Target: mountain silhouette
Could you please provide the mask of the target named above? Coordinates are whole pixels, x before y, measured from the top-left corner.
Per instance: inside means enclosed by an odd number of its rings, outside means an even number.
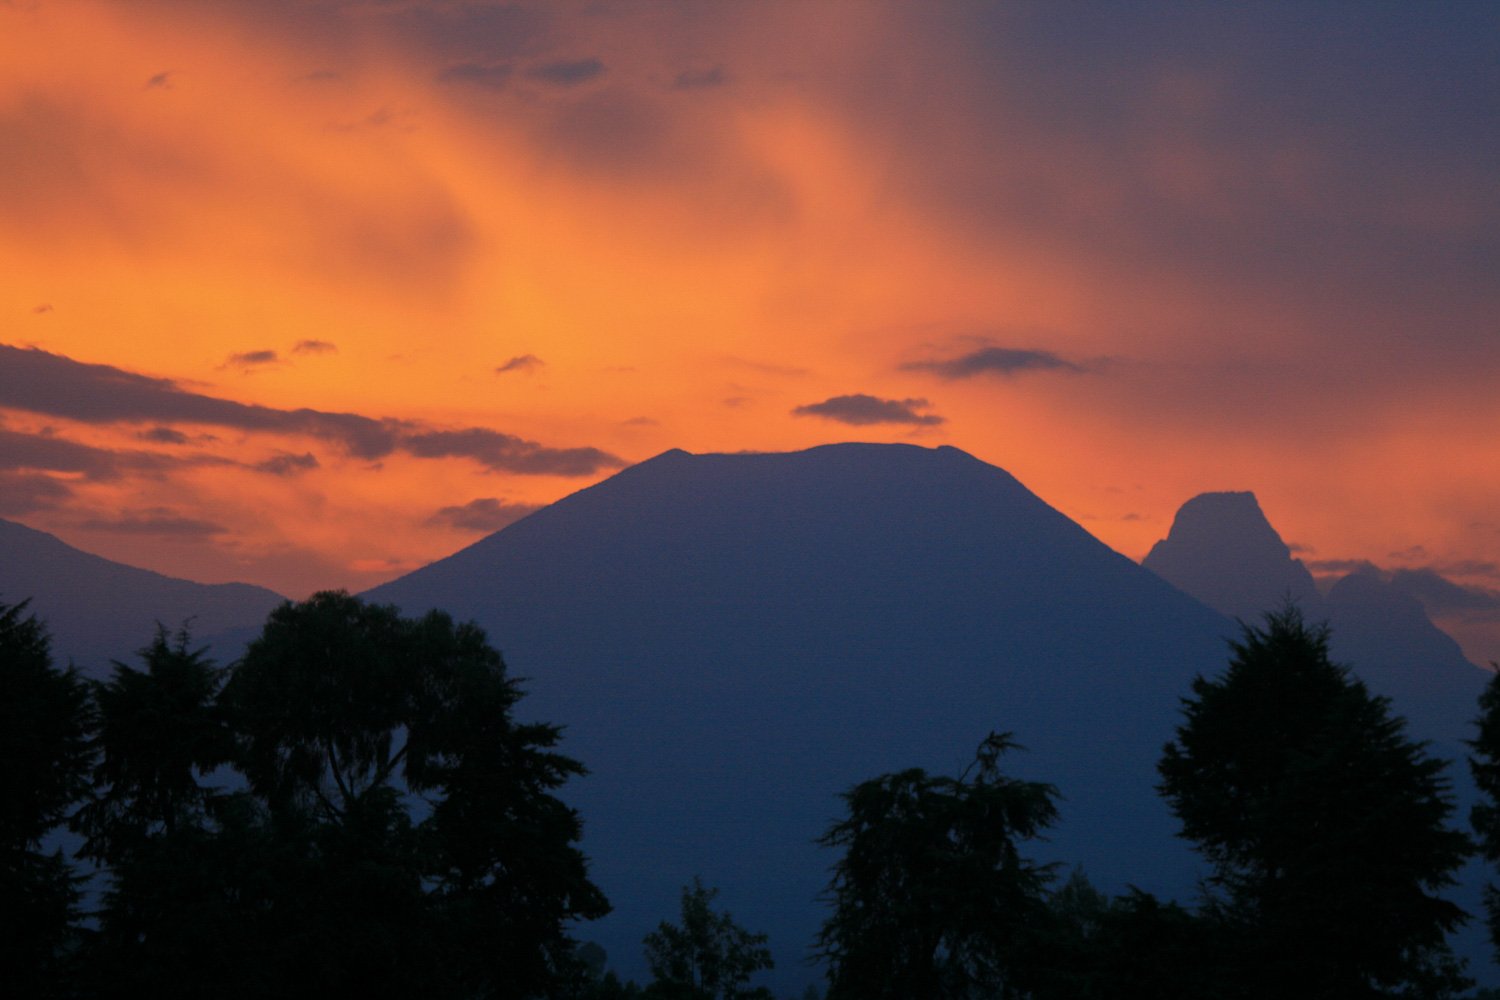
[[[529,691],[520,711],[566,725],[564,748],[591,769],[566,795],[582,813],[595,879],[617,906],[614,915],[579,932],[605,946],[616,968],[640,975],[640,938],[674,910],[678,888],[700,874],[746,927],[771,933],[780,988],[798,988],[811,975],[802,960],[824,913],[818,901],[834,857],[812,843],[842,811],[839,793],[879,773],[914,767],[956,775],[989,730],[1008,730],[1028,749],[1006,761],[1011,772],[1058,785],[1063,819],[1035,856],[1081,865],[1098,884],[1120,892],[1127,883],[1190,898],[1200,872],[1155,790],[1155,765],[1194,674],[1222,670],[1234,624],[1102,544],[1002,471],[951,447],[844,444],[787,454],[663,454],[549,506],[455,554],[367,593],[412,614],[439,607],[483,625]]]
[[[1289,597],[1298,603],[1308,620],[1328,624],[1330,656],[1367,684],[1371,692],[1388,698],[1413,735],[1427,742],[1431,755],[1451,762],[1446,772],[1457,804],[1450,824],[1467,830],[1468,813],[1479,798],[1466,765],[1479,698],[1491,675],[1468,661],[1455,641],[1431,622],[1420,602],[1370,566],[1342,577],[1323,594],[1316,589],[1311,576],[1266,519],[1252,493],[1205,493],[1184,503],[1167,537],[1154,546],[1142,564],[1208,605],[1254,625],[1265,609],[1278,606]],[[1497,972],[1481,915],[1485,912],[1482,886],[1492,877],[1487,865],[1475,859],[1459,875],[1460,885],[1448,895],[1474,918],[1451,939],[1456,952],[1470,962],[1469,972],[1483,984],[1497,982]]]
[[[1350,667],[1376,693],[1391,697],[1396,708],[1424,738],[1442,740],[1455,756],[1462,756],[1462,740],[1472,736],[1470,722],[1477,713],[1476,700],[1490,675],[1467,660],[1456,642],[1434,625],[1419,602],[1369,567],[1340,578],[1324,595],[1266,518],[1252,492],[1215,492],[1195,496],[1180,507],[1167,537],[1155,544],[1141,564],[1214,609],[1254,625],[1264,612],[1292,598],[1311,622],[1325,621],[1330,627],[1330,650],[1334,659]]]
[[[28,611],[45,621],[52,636],[52,653],[60,664],[74,663],[85,675],[101,679],[109,675],[111,659],[133,664],[135,652],[149,643],[157,622],[174,631],[187,622],[194,637],[258,627],[284,598],[268,589],[239,583],[208,585],[170,577],[113,561],[75,549],[54,536],[0,518],[0,600],[10,605],[31,598]]]
[[[1325,618],[1323,602],[1312,577],[1265,517],[1253,492],[1210,492],[1192,498],[1179,508],[1167,537],[1154,545],[1141,564],[1222,614],[1255,624],[1267,610],[1276,609],[1289,598],[1300,604],[1309,619]]]

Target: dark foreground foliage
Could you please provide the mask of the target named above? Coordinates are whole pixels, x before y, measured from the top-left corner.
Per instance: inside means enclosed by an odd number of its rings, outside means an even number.
[[[51,962],[16,963],[49,974],[57,992],[173,997],[366,996],[521,997],[550,995],[574,953],[566,925],[608,911],[579,851],[580,819],[552,793],[583,767],[555,750],[557,727],[516,724],[511,714],[520,692],[480,630],[437,613],[413,620],[338,592],[278,608],[239,664],[220,672],[182,635],[159,632],[134,667],[117,662],[111,680],[93,685],[93,716],[77,678],[51,668],[44,635],[6,608],[0,618],[4,685],[37,688],[33,700],[73,723],[26,737],[35,767],[6,769],[7,781],[34,785],[24,817],[9,824],[7,878],[26,880],[27,894],[6,894],[8,923],[46,912],[59,916],[32,925],[65,930],[36,945]],[[72,826],[85,838],[79,854],[107,872],[106,889],[92,925],[71,921],[72,886],[34,846],[81,798]],[[80,796],[92,749],[92,794]]]
[[[1380,996],[1452,987],[1460,983],[1444,940],[1466,915],[1436,893],[1454,884],[1454,874],[1472,850],[1466,835],[1447,825],[1454,808],[1441,762],[1404,734],[1404,721],[1390,713],[1388,700],[1374,695],[1327,656],[1327,629],[1307,626],[1294,606],[1266,616],[1264,628],[1246,627],[1223,677],[1195,681],[1176,740],[1167,745],[1159,767],[1163,792],[1189,838],[1214,867],[1208,915],[1222,927],[1231,946],[1217,957],[1229,980],[1244,986],[1252,996],[1295,995],[1326,997]]]
[[[750,979],[772,963],[766,940],[712,907],[716,892],[696,880],[683,890],[680,923],[663,922],[644,942],[653,980],[640,988],[609,973],[602,949],[570,940],[569,928],[608,911],[579,850],[580,819],[553,794],[583,766],[556,751],[558,727],[515,722],[519,690],[481,631],[436,612],[415,620],[336,592],[278,608],[240,662],[220,670],[187,637],[160,629],[134,665],[117,663],[109,680],[92,684],[53,664],[45,628],[20,605],[0,607],[0,995],[260,998],[340,995],[587,1000],[770,1000]],[[1440,895],[1473,845],[1448,824],[1453,808],[1441,767],[1380,699],[1327,658],[1327,636],[1289,607],[1243,633],[1222,676],[1197,680],[1159,766],[1162,793],[1213,870],[1202,900],[1191,908],[1136,890],[1109,899],[1077,872],[1064,881],[1024,852],[1057,819],[1057,790],[1001,771],[1010,736],[992,733],[965,774],[945,778],[914,769],[871,778],[844,794],[846,813],[820,840],[839,852],[827,896],[832,910],[814,947],[828,970],[829,1000],[976,1000],[1456,998],[1468,986],[1444,939],[1465,915]],[[1487,857],[1500,855],[1500,681],[1485,694],[1472,767],[1487,801],[1472,817]],[[75,838],[72,859],[54,845],[65,824]],[[1500,892],[1491,891],[1491,928],[1500,927]],[[87,866],[95,869],[90,905],[83,905]]]

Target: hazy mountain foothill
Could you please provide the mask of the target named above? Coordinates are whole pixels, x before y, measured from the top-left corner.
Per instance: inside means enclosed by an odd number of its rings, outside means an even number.
[[[298,605],[255,586],[193,584],[89,556],[42,532],[0,521],[0,668],[36,672],[43,634],[58,677],[34,688],[61,705],[89,690],[92,770],[70,742],[58,758],[92,793],[67,785],[95,861],[115,870],[114,894],[70,896],[33,827],[10,836],[15,877],[74,914],[66,951],[142,919],[166,905],[206,905],[200,886],[146,905],[125,897],[146,883],[174,886],[172,844],[196,865],[241,864],[215,892],[254,897],[320,942],[313,922],[364,913],[407,954],[434,933],[481,947],[480,927],[532,942],[526,996],[797,997],[814,982],[831,997],[884,995],[868,983],[900,981],[937,996],[1266,996],[1217,974],[1276,938],[1263,855],[1267,835],[1213,827],[1238,806],[1202,797],[1247,754],[1276,774],[1301,773],[1293,800],[1256,800],[1275,837],[1296,844],[1329,791],[1328,742],[1384,748],[1360,779],[1404,810],[1400,823],[1369,819],[1338,856],[1372,859],[1399,827],[1412,845],[1407,873],[1370,880],[1370,915],[1404,897],[1424,913],[1381,938],[1402,960],[1371,958],[1344,936],[1318,996],[1347,995],[1349,968],[1371,995],[1460,996],[1462,980],[1442,942],[1460,907],[1472,918],[1451,941],[1480,984],[1496,984],[1482,893],[1494,870],[1466,858],[1469,809],[1495,793],[1465,767],[1487,678],[1405,593],[1373,573],[1352,573],[1323,593],[1246,492],[1193,497],[1141,565],[1111,550],[1003,471],[950,447],[842,444],[783,454],[662,454],[543,508],[448,557],[359,595],[324,594]],[[203,737],[190,752],[97,727],[168,704]],[[503,970],[445,954],[444,991],[506,997]],[[1243,680],[1262,662],[1296,662],[1302,711]],[[505,850],[549,860],[525,914]],[[1326,860],[1306,861],[1298,891],[1366,883]],[[1214,739],[1215,718],[1244,718],[1277,731],[1235,747]],[[539,769],[529,785],[495,779],[506,759]],[[257,873],[247,844],[274,844],[277,868]],[[341,845],[363,845],[362,868],[329,868]],[[126,963],[139,941],[115,934],[108,960]],[[288,969],[309,970],[307,948],[275,951]],[[214,937],[177,922],[171,931],[212,950]],[[1225,928],[1239,928],[1251,951],[1225,950]],[[507,816],[508,795],[546,829]],[[1316,913],[1360,915],[1335,898]]]
[[[170,577],[109,560],[73,548],[54,536],[0,518],[0,600],[9,603],[30,600],[29,610],[45,620],[52,637],[52,652],[61,662],[74,662],[87,677],[105,678],[111,659],[128,659],[150,641],[156,622],[174,630],[188,624],[195,636],[212,636],[232,630],[258,629],[270,612],[286,598],[265,588],[238,583],[207,585]]]

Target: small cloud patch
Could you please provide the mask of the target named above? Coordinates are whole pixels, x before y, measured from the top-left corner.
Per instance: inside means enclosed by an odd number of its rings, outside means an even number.
[[[722,87],[728,83],[728,77],[721,64],[708,68],[689,69],[681,72],[673,79],[672,90],[695,90]]]
[[[471,459],[495,471],[535,475],[584,476],[606,469],[622,467],[625,463],[617,457],[596,448],[550,448],[511,435],[480,428],[469,428],[455,431],[432,431],[410,435],[401,441],[405,450],[418,458],[462,457]]]
[[[292,354],[316,354],[337,353],[338,349],[334,343],[327,341],[312,339],[305,339],[297,342],[292,349]]]
[[[590,57],[585,59],[556,61],[538,65],[528,70],[526,74],[528,78],[555,86],[568,87],[579,85],[602,75],[606,67],[599,59]]]
[[[544,366],[545,362],[533,354],[526,354],[514,357],[493,369],[496,374],[502,374],[514,372],[530,373]]]
[[[136,435],[139,439],[163,444],[180,445],[188,443],[188,437],[181,432],[167,426],[155,426],[140,432]]]
[[[492,532],[507,526],[540,509],[542,505],[507,502],[498,498],[477,498],[464,505],[443,507],[426,520],[429,525],[450,527],[462,530]]]
[[[505,87],[513,75],[513,66],[505,64],[459,63],[446,68],[436,77],[440,83],[449,84],[478,86],[486,89],[499,90]]]
[[[280,358],[276,351],[268,349],[260,349],[246,352],[231,354],[220,368],[235,368],[246,370],[267,365],[280,363]]]
[[[894,400],[882,399],[866,394],[852,394],[833,397],[821,402],[799,406],[791,411],[794,416],[816,416],[855,426],[882,424],[899,424],[929,426],[945,423],[944,417],[932,414],[921,414],[915,411],[931,406],[927,399],[917,398]]]
[[[1050,371],[1082,373],[1087,370],[1083,365],[1066,360],[1051,351],[985,346],[953,358],[920,360],[901,364],[900,370],[926,372],[947,380],[959,380],[987,374],[1009,377],[1027,373]]]
[[[288,477],[319,468],[320,463],[311,452],[301,454],[283,453],[253,465],[253,470],[281,477]]]
[[[212,522],[182,516],[166,508],[154,507],[125,513],[115,518],[91,518],[80,523],[78,527],[84,530],[131,535],[199,538],[226,533],[228,529]]]
[[[0,471],[0,516],[11,517],[55,507],[72,496],[72,490],[63,482],[46,475]]]

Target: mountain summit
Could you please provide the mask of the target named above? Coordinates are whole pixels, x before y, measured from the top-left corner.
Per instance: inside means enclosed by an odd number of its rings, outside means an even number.
[[[801,961],[823,916],[817,901],[834,858],[812,843],[843,810],[838,795],[865,778],[911,766],[956,775],[989,731],[1010,731],[1028,750],[1006,762],[1015,773],[1056,783],[1064,796],[1062,823],[1036,851],[1085,868],[1101,885],[1190,894],[1198,872],[1156,790],[1154,766],[1194,675],[1222,668],[1232,624],[1101,543],[1004,472],[951,447],[845,444],[786,454],[663,454],[532,514],[454,555],[367,593],[415,614],[436,606],[483,625],[529,691],[521,710],[566,725],[564,748],[592,771],[567,792],[585,820],[585,849],[616,912],[581,932],[605,945],[617,968],[638,975],[641,937],[674,908],[678,889],[697,875],[716,886],[744,926],[769,932],[778,956],[778,992],[796,992],[808,974]]]
[[[1253,492],[1210,492],[1191,498],[1178,510],[1167,537],[1155,544],[1141,564],[1221,613],[1254,624],[1267,611],[1278,607],[1289,598],[1298,603],[1310,619],[1323,617],[1323,601],[1309,572],[1290,550],[1263,513]]]

